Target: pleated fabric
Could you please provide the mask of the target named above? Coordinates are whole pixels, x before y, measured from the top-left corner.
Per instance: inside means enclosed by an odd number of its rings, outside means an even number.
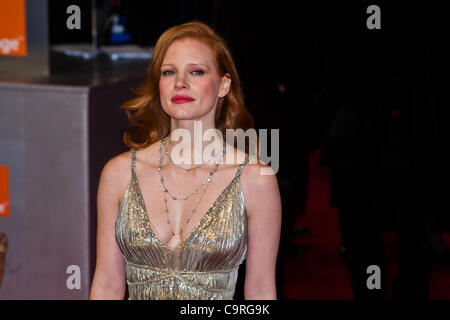
[[[130,300],[149,299],[180,300],[233,300],[239,267],[246,257],[248,237],[247,217],[245,207],[245,201],[240,181],[241,172],[248,159],[239,167],[233,179],[218,197],[187,238],[172,249],[160,240],[151,227],[140,188],[137,180],[135,162],[135,148],[131,149],[132,160],[131,178],[120,205],[116,223],[116,240],[124,256],[126,267],[126,276]]]

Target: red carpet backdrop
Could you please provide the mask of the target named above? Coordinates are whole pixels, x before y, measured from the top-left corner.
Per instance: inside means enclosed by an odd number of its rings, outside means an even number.
[[[308,228],[312,231],[306,236],[302,236],[291,240],[296,244],[305,245],[309,247],[308,251],[302,256],[289,260],[285,265],[285,281],[286,299],[293,300],[346,300],[353,299],[349,272],[347,270],[344,258],[338,254],[338,248],[340,244],[339,216],[337,210],[329,205],[329,170],[319,164],[320,148],[311,153],[309,161],[309,171],[308,198],[304,214],[297,219],[297,224]],[[450,300],[450,265],[441,265],[435,264],[433,268],[429,291],[429,300]],[[387,274],[389,294],[387,298],[391,299],[390,285],[398,270],[395,233],[385,232],[383,236],[384,244],[388,266]],[[441,236],[450,245],[450,234],[446,233]]]

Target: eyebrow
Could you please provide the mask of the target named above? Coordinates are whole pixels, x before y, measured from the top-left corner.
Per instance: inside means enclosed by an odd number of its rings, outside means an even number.
[[[209,67],[203,64],[199,63],[188,63],[187,66],[201,66],[205,68],[209,69]],[[172,67],[176,67],[175,65],[170,63],[165,63],[167,64],[162,64],[161,67],[171,66]]]

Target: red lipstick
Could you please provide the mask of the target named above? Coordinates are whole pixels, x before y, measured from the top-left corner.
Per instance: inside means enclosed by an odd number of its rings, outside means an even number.
[[[187,95],[177,95],[173,97],[172,97],[171,101],[178,104],[190,102],[194,101],[195,99]]]

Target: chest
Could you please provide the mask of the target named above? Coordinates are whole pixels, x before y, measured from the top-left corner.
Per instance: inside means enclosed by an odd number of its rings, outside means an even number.
[[[226,201],[232,203],[240,200],[240,191],[236,187],[240,187],[236,175],[233,179],[231,169],[213,177],[206,173],[182,178],[172,176],[169,171],[167,174],[145,175],[141,172],[136,173],[134,177],[134,190],[138,197],[149,225],[157,237],[164,243],[173,248],[178,242],[185,241],[202,219],[211,211],[217,211],[221,209],[226,209],[221,202]]]
[[[229,265],[239,265],[245,255],[247,243],[247,219],[242,192],[237,180],[233,180],[217,198],[211,206],[203,215],[185,238],[173,248],[169,247],[154,229],[148,217],[142,197],[136,184],[131,183],[121,206],[116,224],[116,238],[127,260],[139,264],[161,267],[176,261],[178,268],[192,270]]]

